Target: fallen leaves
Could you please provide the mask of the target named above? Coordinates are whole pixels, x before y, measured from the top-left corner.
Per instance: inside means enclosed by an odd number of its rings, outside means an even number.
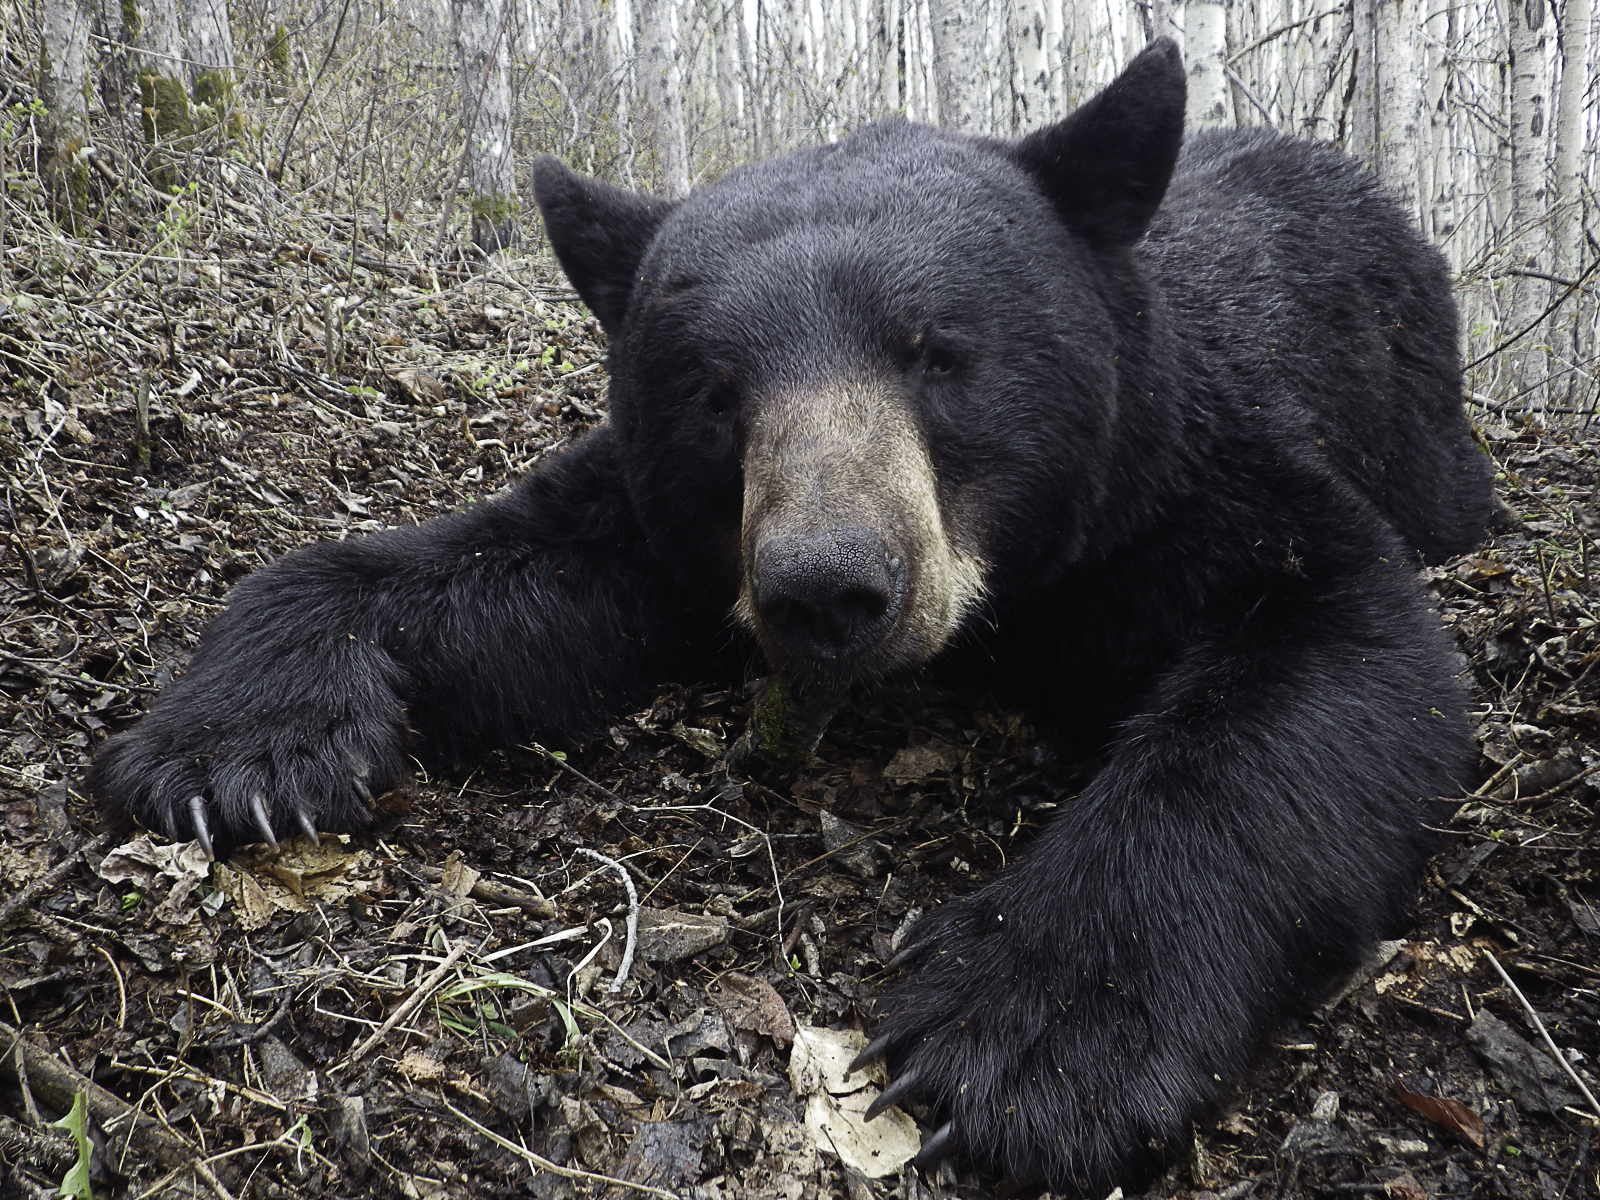
[[[1459,1101],[1414,1093],[1397,1079],[1391,1086],[1390,1093],[1393,1098],[1437,1124],[1462,1135],[1481,1150],[1485,1144],[1485,1126],[1481,1117]],[[1408,1194],[1404,1194],[1402,1200],[1415,1200]]]

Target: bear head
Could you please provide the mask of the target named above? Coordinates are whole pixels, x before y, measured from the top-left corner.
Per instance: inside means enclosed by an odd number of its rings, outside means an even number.
[[[646,197],[580,176],[548,156],[535,165],[535,190],[557,258],[612,340],[609,413],[633,505],[655,552],[687,588],[732,610],[755,634],[772,664],[798,681],[834,687],[909,671],[931,659],[978,613],[1047,585],[1104,539],[1163,456],[1165,412],[1153,401],[1147,345],[1158,299],[1147,294],[1131,251],[1163,197],[1181,144],[1185,81],[1175,46],[1162,40],[1146,50],[1103,92],[1064,121],[1013,143],[967,137],[892,119],[833,144],[738,169],[677,203]]]

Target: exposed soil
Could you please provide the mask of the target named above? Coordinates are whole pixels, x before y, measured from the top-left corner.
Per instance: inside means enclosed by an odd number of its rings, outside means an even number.
[[[77,1157],[66,1135],[44,1129],[91,1079],[95,1192],[122,1195],[497,1197],[648,1194],[591,1177],[614,1176],[680,1197],[903,1197],[1006,1194],[1005,1185],[954,1169],[868,1179],[806,1136],[788,1066],[796,1025],[859,1030],[911,918],[999,869],[1085,779],[1014,715],[862,694],[832,722],[812,770],[730,775],[722,756],[747,724],[753,696],[664,681],[659,700],[590,744],[498,753],[465,779],[419,779],[383,835],[246,851],[208,875],[199,852],[110,827],[82,794],[82,771],[99,740],[135,718],[181,663],[233,580],[303,543],[427,518],[493,494],[604,413],[603,353],[594,324],[547,263],[522,259],[489,275],[426,280],[349,253],[356,232],[328,217],[324,243],[237,236],[196,257],[128,262],[79,244],[11,251],[9,283],[21,296],[0,313],[0,730],[0,986],[0,1195],[49,1196]],[[1483,552],[1425,574],[1471,665],[1485,784],[1473,798],[1439,798],[1437,822],[1451,842],[1419,888],[1415,916],[1347,996],[1278,1036],[1259,1068],[1150,1189],[1151,1196],[1495,1196],[1582,1200],[1600,1193],[1599,1114],[1543,1044],[1546,1033],[1591,1091],[1600,1091],[1600,888],[1594,767],[1600,764],[1600,564],[1592,564],[1597,437],[1498,422],[1482,431],[1513,513]],[[629,903],[619,872],[583,850],[624,862],[642,908],[638,953],[615,993]],[[1539,1015],[1538,1030],[1496,961]]]

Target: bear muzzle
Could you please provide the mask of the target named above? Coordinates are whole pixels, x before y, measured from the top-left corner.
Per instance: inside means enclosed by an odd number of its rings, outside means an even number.
[[[810,536],[791,535],[768,538],[757,550],[753,583],[755,609],[767,633],[791,655],[832,666],[871,649],[886,638],[898,621],[907,589],[904,560],[891,554],[878,534],[859,525],[840,525]]]

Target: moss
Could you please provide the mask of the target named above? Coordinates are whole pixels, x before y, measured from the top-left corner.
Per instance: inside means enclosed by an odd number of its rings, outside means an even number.
[[[229,106],[236,88],[231,72],[217,69],[208,69],[200,74],[194,84],[193,93],[195,104],[207,106],[219,113]]]
[[[521,205],[516,196],[496,193],[474,198],[470,204],[473,246],[481,254],[485,255],[514,246],[518,240],[517,224],[521,213]]]
[[[752,713],[752,726],[755,732],[756,749],[764,757],[774,762],[807,762],[811,759],[810,749],[797,738],[795,704],[790,686],[783,676],[773,675],[756,698]]]
[[[268,38],[266,57],[276,72],[282,77],[287,77],[290,70],[290,39],[286,25],[280,23],[272,31]]]
[[[125,40],[130,43],[134,42],[142,31],[143,23],[137,4],[137,0],[121,0],[121,14],[123,19]]]
[[[173,141],[193,135],[194,127],[187,92],[181,79],[151,70],[139,73],[139,81],[142,124],[147,141],[152,143]]]
[[[83,236],[88,232],[90,224],[88,216],[89,205],[90,169],[76,152],[80,148],[77,144],[69,142],[62,145],[47,170],[50,204],[53,216],[59,226],[71,236]]]

